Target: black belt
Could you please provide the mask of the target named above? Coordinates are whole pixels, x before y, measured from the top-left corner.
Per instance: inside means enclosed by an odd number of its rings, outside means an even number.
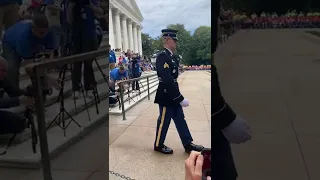
[[[177,82],[177,79],[174,79],[174,82]],[[163,82],[160,78],[159,81],[159,82]]]

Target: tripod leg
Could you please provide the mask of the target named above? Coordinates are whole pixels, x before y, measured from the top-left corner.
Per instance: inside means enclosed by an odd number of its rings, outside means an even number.
[[[98,93],[97,84],[98,83],[95,83],[94,88],[95,94],[98,102],[100,105],[100,98]]]
[[[54,123],[56,123],[56,125],[60,125],[61,124],[56,122],[57,120],[60,116],[61,112],[59,112],[55,117],[49,124],[47,127],[47,131],[53,124]],[[60,122],[61,122],[61,121],[60,120]]]
[[[93,91],[92,91],[94,98],[96,109],[96,113],[99,114],[98,103],[97,93],[95,91],[95,87]]]
[[[78,127],[82,127],[81,126],[70,114],[66,111],[63,112],[67,115],[68,118],[69,116],[70,120],[65,127],[66,128],[72,123],[70,122],[74,122]]]
[[[94,60],[97,66],[105,81],[109,84],[109,82],[106,76],[103,72],[101,67],[98,62],[96,58],[95,60]]]
[[[62,121],[62,127],[64,135],[65,138],[66,136],[66,126],[65,122],[64,113],[66,112],[64,108],[61,110],[60,117],[60,121]]]
[[[87,113],[89,120],[90,122],[91,120],[91,119],[89,111],[87,102],[85,94],[84,89],[81,83],[80,82],[79,86],[82,93],[85,105]]]
[[[75,112],[76,116],[78,113],[77,104],[76,100],[75,96],[76,97],[75,91],[71,91],[73,92],[73,99]],[[72,72],[72,66],[70,63],[70,69],[69,67],[71,74]]]

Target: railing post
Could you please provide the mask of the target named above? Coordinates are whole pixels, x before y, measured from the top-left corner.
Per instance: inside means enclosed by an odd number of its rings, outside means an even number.
[[[42,86],[39,73],[38,68],[37,68],[33,77],[33,87],[35,87],[35,103],[38,127],[38,131],[40,143],[41,160],[43,176],[44,180],[52,180],[52,176],[50,160],[50,156],[49,152],[47,136],[45,118],[45,108],[42,90]]]
[[[148,96],[148,100],[150,100],[150,92],[149,81],[149,77],[147,77],[147,86]]]
[[[124,96],[123,98],[124,94],[123,83],[121,83],[123,82],[119,83],[120,93],[121,106],[122,110],[123,120],[126,120],[125,112],[124,103]]]

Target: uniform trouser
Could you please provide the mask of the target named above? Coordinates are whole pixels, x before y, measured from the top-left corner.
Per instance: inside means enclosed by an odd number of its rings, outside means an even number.
[[[12,87],[16,89],[20,89],[19,83],[20,69],[22,59],[21,58],[8,44],[3,44],[3,53],[2,55],[6,60],[8,64],[8,68],[6,74],[6,79],[9,80],[5,82],[10,82]],[[19,96],[18,93],[17,96]]]
[[[211,146],[212,146],[211,150],[212,154],[211,153],[211,158],[215,160],[212,161],[211,174],[211,178],[214,180],[236,180],[238,175],[237,172],[234,162],[234,161],[231,149],[230,144],[226,138],[224,136],[221,131],[212,131],[211,134],[212,143]]]
[[[85,74],[84,79],[84,88],[86,91],[91,90],[93,90],[95,83],[94,73],[92,64],[94,60],[89,60],[82,62],[73,64],[72,73],[72,87],[73,91],[79,91],[80,89],[80,85],[82,77],[82,64],[84,64],[84,71],[83,73]],[[97,43],[96,39],[87,40],[82,42],[77,42],[83,40],[80,38],[74,38],[76,39],[74,43],[73,44],[73,54],[78,54],[92,51],[97,49]]]
[[[159,106],[159,110],[160,114],[157,123],[156,138],[154,144],[155,147],[158,147],[164,144],[164,143],[166,136],[171,120],[172,118],[174,122],[179,135],[182,142],[183,146],[186,146],[190,144],[193,140],[192,136],[191,135],[187,124],[185,118],[182,107],[183,106],[179,105],[167,107],[160,105]]]
[[[11,4],[7,5],[0,5],[0,39],[2,39],[2,34],[3,26],[5,30],[12,26],[13,25],[18,21],[19,17],[18,13],[19,9],[19,5],[17,4]]]

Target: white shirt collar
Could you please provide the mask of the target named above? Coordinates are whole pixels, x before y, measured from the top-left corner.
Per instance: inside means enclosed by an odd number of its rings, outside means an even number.
[[[169,54],[173,55],[172,51],[170,49],[166,48],[164,49],[166,49],[171,53]]]

